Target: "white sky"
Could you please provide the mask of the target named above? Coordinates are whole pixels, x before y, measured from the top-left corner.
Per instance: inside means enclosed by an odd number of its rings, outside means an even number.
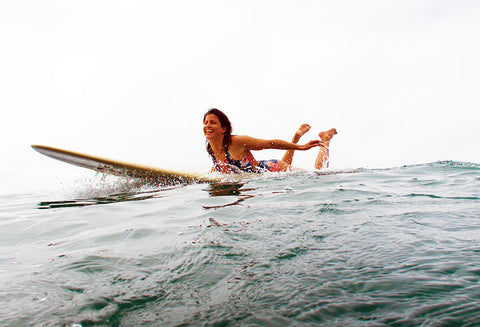
[[[2,113],[0,136],[1,152],[0,193],[18,189],[32,189],[73,176],[81,176],[81,169],[42,156],[29,148],[29,144],[44,144],[117,159],[162,167],[208,170],[211,161],[205,153],[202,129],[203,114],[211,107],[220,108],[231,118],[235,133],[264,138],[289,138],[302,122],[308,122],[313,128],[303,141],[315,138],[318,131],[334,127],[340,132],[332,141],[331,168],[387,167],[444,160],[480,162],[479,140],[480,68],[480,1],[419,0],[271,1],[188,0],[172,1],[134,0],[130,1],[88,0],[69,1],[3,0],[0,5],[0,106]],[[295,166],[312,168],[316,150],[297,152]],[[281,158],[282,152],[266,151],[254,154],[258,159]]]

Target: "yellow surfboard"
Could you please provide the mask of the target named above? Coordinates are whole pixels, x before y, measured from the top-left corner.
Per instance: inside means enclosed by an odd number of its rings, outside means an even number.
[[[75,152],[42,145],[32,145],[32,148],[44,155],[70,164],[107,174],[111,174],[123,177],[140,178],[148,182],[163,185],[187,184],[198,183],[205,183],[218,182],[222,180],[222,176],[210,174],[205,174],[157,168],[118,161]]]

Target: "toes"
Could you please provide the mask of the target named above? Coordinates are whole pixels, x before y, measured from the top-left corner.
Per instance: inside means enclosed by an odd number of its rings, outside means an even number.
[[[335,128],[332,128],[332,129],[325,131],[319,133],[319,137],[324,141],[329,141],[337,132]]]
[[[311,129],[310,125],[306,124],[302,124],[298,130],[298,132],[300,135],[304,135],[306,133]]]

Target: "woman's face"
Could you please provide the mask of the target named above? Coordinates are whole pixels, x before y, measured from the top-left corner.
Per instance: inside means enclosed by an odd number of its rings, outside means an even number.
[[[220,121],[216,115],[214,114],[207,114],[205,117],[203,130],[206,138],[208,140],[219,138],[223,137],[226,130],[226,127],[222,127]]]

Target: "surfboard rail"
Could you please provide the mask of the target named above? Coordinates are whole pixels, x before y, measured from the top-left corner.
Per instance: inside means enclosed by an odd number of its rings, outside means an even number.
[[[164,185],[203,183],[207,183],[220,181],[221,177],[192,172],[178,171],[169,169],[165,169],[153,167],[115,160],[100,157],[73,151],[42,145],[32,145],[31,147],[38,152],[44,155],[66,163],[96,171],[101,173],[114,175],[123,177],[138,178],[151,182]]]

